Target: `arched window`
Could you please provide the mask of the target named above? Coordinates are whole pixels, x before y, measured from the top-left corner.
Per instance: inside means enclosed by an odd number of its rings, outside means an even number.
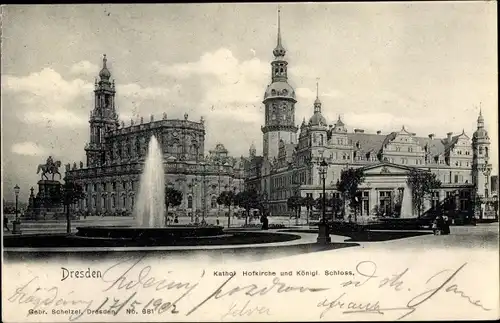
[[[214,196],[212,196],[211,201],[211,208],[213,209],[217,208],[217,198]]]
[[[101,196],[101,209],[105,209],[106,207],[106,200],[105,196]]]
[[[138,138],[136,141],[136,152],[137,156],[141,156],[141,151],[140,142]]]
[[[92,207],[95,208],[96,208],[96,197],[92,197]]]
[[[115,208],[116,206],[116,198],[113,194],[112,199],[112,207]]]
[[[188,196],[188,204],[187,208],[193,208],[193,200],[192,196]]]
[[[126,145],[126,154],[127,156],[125,157],[130,157],[131,153],[131,150],[130,143],[127,142]]]
[[[127,207],[126,201],[126,197],[127,196],[123,195],[122,200],[122,207],[125,208]]]
[[[271,92],[271,95],[275,96],[276,94],[276,90],[273,89]]]
[[[134,208],[134,196],[131,196],[131,200],[130,198],[131,203],[129,204],[131,204],[131,208]]]

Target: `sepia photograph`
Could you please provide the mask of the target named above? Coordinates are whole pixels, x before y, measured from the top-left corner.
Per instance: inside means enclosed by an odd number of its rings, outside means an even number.
[[[500,320],[498,157],[498,66],[497,3],[492,1],[405,2],[113,4],[1,5],[1,72],[2,322],[334,321],[457,320]]]

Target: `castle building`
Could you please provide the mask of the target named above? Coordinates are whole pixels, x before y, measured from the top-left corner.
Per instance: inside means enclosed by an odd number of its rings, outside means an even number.
[[[111,74],[107,67],[107,58],[104,54],[102,69],[99,74],[99,81],[95,82],[95,100],[93,109],[90,114],[90,137],[85,149],[87,159],[85,166],[83,162],[66,165],[65,180],[81,184],[87,197],[74,207],[78,210],[87,211],[91,213],[109,213],[132,212],[139,188],[140,178],[144,165],[149,140],[153,135],[157,138],[164,157],[165,182],[167,186],[183,192],[183,200],[181,205],[172,211],[192,216],[213,215],[221,213],[221,207],[215,202],[221,191],[232,190],[237,193],[244,189],[244,168],[242,159],[231,157],[223,145],[218,143],[205,157],[205,125],[203,117],[198,122],[189,120],[187,113],[183,119],[168,119],[166,113],[157,121],[152,114],[147,122],[141,117],[140,122],[130,121],[129,125],[119,121],[115,103],[116,90],[114,80],[111,82]]]
[[[273,52],[275,58],[272,62],[272,79],[264,94],[265,115],[263,131],[263,156],[258,156],[253,144],[245,164],[246,188],[257,190],[263,197],[265,205],[272,215],[292,215],[287,205],[288,198],[295,196],[318,198],[322,196],[322,179],[319,172],[319,163],[324,159],[328,164],[326,179],[326,193],[330,197],[340,197],[336,184],[343,169],[351,168],[364,168],[365,179],[360,188],[362,201],[360,215],[366,217],[378,214],[394,214],[398,217],[416,217],[407,181],[409,170],[416,168],[434,173],[443,184],[425,203],[425,211],[447,203],[459,213],[470,214],[473,210],[472,201],[476,194],[484,198],[489,196],[491,165],[489,161],[490,140],[484,125],[484,119],[480,111],[476,129],[471,139],[464,130],[455,136],[450,131],[445,138],[437,138],[433,133],[425,137],[418,136],[404,127],[389,133],[367,133],[362,129],[350,130],[340,117],[333,124],[323,116],[318,84],[316,98],[312,105],[312,115],[307,122],[303,120],[300,127],[294,126],[295,116],[294,106],[297,101],[293,87],[289,85],[287,74],[288,64],[285,59],[285,51],[281,35],[281,28],[278,16],[278,30],[277,45]]]

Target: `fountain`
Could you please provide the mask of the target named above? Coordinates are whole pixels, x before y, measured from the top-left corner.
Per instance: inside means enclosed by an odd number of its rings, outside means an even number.
[[[164,194],[165,190],[164,183],[164,179],[163,158],[161,149],[155,136],[153,135],[150,140],[149,145],[148,152],[145,163],[144,170],[141,176],[138,198],[134,212],[136,222],[138,226],[142,227],[157,228],[161,228],[165,226],[165,199]]]
[[[165,186],[163,162],[163,155],[159,144],[154,134],[149,141],[148,153],[145,160],[144,169],[140,179],[139,192],[134,212],[136,227],[122,226],[96,226],[78,227],[77,237],[84,239],[98,239],[99,243],[117,245],[172,245],[189,243],[193,243],[194,239],[219,237],[224,236],[223,227],[217,226],[208,226],[202,227],[177,225],[165,226]]]

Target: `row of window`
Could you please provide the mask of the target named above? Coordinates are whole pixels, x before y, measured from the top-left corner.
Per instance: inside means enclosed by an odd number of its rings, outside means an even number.
[[[118,186],[117,182],[113,182],[111,183],[95,183],[91,185],[89,184],[85,184],[84,189],[85,192],[90,192],[88,188],[92,188],[92,192],[98,192],[98,188],[101,188],[101,191],[107,191],[107,188],[109,184],[114,192],[115,191],[116,191]],[[128,186],[132,192],[135,188],[135,186],[134,181],[126,182],[128,181],[121,181],[120,186],[121,190],[127,190],[127,184],[128,182]]]
[[[100,201],[100,206],[106,209],[110,207],[114,209],[115,208],[128,208],[133,209],[135,200],[133,196],[127,197],[126,195],[122,196],[120,204],[118,206],[118,201],[117,197],[113,195],[109,197],[101,196]],[[210,206],[212,210],[218,208],[217,197],[213,195],[210,200]],[[187,198],[187,208],[193,208],[193,198],[190,194]],[[91,204],[94,209],[97,208],[97,199],[94,195],[91,199]],[[87,208],[87,199],[82,200],[82,205],[84,209]]]
[[[415,152],[414,151],[413,147],[409,147],[408,146],[407,151],[411,153],[411,152]],[[401,150],[401,146],[396,146],[395,149],[395,151],[400,152]]]

